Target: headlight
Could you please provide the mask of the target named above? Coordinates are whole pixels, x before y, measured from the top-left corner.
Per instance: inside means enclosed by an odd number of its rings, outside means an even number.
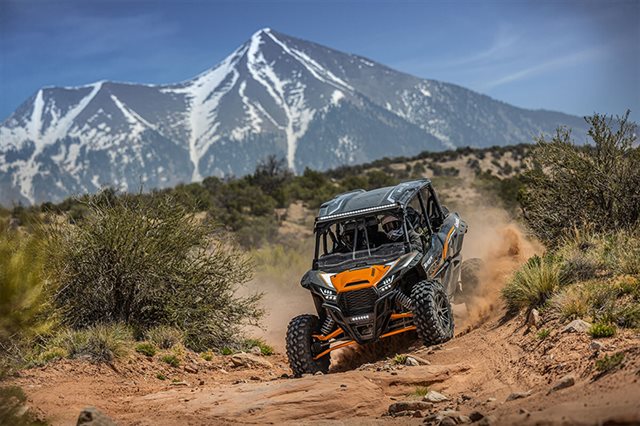
[[[392,276],[387,277],[379,283],[377,287],[378,287],[379,292],[383,293],[391,289],[392,284],[395,276],[391,275]]]
[[[324,288],[320,287],[321,292],[326,301],[336,301],[337,295],[335,292],[329,289]]]

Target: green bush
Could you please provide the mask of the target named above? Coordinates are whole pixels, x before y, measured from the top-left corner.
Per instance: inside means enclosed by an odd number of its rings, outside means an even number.
[[[49,295],[50,291],[45,278],[44,257],[42,247],[42,240],[39,234],[27,234],[19,230],[11,230],[5,220],[0,220],[0,378],[12,366],[19,364],[34,342],[39,340],[40,336],[49,334],[56,326],[56,315],[51,310]]]
[[[243,344],[243,350],[249,350],[255,347],[259,348],[262,355],[269,356],[274,354],[274,348],[269,345],[261,339],[247,339]]]
[[[162,349],[169,349],[178,344],[184,342],[184,335],[178,328],[163,325],[152,328],[146,332],[146,338],[158,347]]]
[[[585,119],[590,124],[589,136],[594,145],[577,146],[573,143],[568,130],[560,128],[550,141],[540,138],[532,152],[532,169],[525,174],[525,185],[521,199],[526,221],[537,237],[548,246],[557,246],[561,241],[561,237],[568,235],[574,229],[589,228],[597,232],[604,232],[637,228],[640,218],[640,148],[633,145],[636,139],[636,124],[628,121],[628,111],[623,117],[613,118],[597,114]]]
[[[135,348],[136,352],[140,353],[148,357],[153,357],[156,353],[156,349],[155,345],[149,342],[143,342],[138,344],[137,344]]]
[[[175,368],[179,367],[180,363],[180,361],[177,355],[173,354],[166,354],[161,357],[162,361]]]
[[[605,354],[603,358],[596,360],[595,363],[596,369],[602,373],[606,373],[611,371],[615,369],[623,363],[625,356],[624,352],[620,352],[610,356]]]
[[[517,271],[512,278],[502,290],[502,295],[507,304],[507,308],[512,312],[516,312],[524,308],[532,308],[541,307],[566,281],[561,268],[562,264],[557,258],[549,255],[542,257],[536,255],[528,260],[529,261]]]
[[[595,323],[590,327],[588,331],[590,335],[594,338],[602,338],[611,337],[616,334],[616,328],[614,325],[603,323]]]
[[[550,330],[548,329],[541,329],[537,334],[537,338],[541,340],[545,340],[550,334]]]
[[[177,203],[169,196],[157,194],[149,197],[121,196],[107,203],[98,202],[99,196],[88,198],[87,205],[91,213],[81,222],[74,226],[64,226],[51,233],[49,251],[52,255],[50,267],[57,289],[55,302],[60,310],[64,323],[75,328],[83,328],[99,323],[125,323],[143,332],[158,325],[172,326],[184,330],[185,342],[193,350],[200,350],[238,340],[244,325],[256,323],[262,314],[257,305],[259,295],[241,297],[236,294],[237,286],[251,278],[250,260],[217,228],[194,217],[192,211]]]

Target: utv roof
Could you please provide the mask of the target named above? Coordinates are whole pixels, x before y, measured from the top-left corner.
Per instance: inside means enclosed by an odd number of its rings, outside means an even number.
[[[380,188],[368,191],[360,189],[338,195],[333,199],[322,204],[316,221],[322,222],[379,211],[387,210],[399,207],[404,207],[414,196],[418,191],[430,183],[430,179],[421,179],[402,183],[395,186]]]

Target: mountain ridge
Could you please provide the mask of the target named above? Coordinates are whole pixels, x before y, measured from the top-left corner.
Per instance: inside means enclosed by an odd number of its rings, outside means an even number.
[[[361,163],[385,156],[411,155],[426,150],[438,151],[463,146],[507,145],[531,141],[532,136],[553,131],[559,125],[571,125],[580,135],[586,128],[578,117],[551,111],[521,109],[453,84],[415,77],[358,55],[344,53],[315,43],[295,38],[267,28],[258,31],[219,63],[192,78],[178,83],[158,85],[105,81],[74,87],[42,87],[0,125],[0,203],[55,201],[74,193],[93,192],[107,184],[126,189],[144,184],[148,188],[171,186],[181,182],[199,181],[207,175],[226,176],[242,175],[252,172],[259,161],[272,154],[285,158],[290,168],[298,172],[307,167],[323,170],[343,165]]]

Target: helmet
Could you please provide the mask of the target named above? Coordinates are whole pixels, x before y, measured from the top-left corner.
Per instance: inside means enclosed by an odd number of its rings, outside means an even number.
[[[382,219],[381,224],[383,229],[387,236],[390,240],[395,241],[402,237],[402,231],[401,224],[400,220],[396,217],[392,215],[387,215]]]

